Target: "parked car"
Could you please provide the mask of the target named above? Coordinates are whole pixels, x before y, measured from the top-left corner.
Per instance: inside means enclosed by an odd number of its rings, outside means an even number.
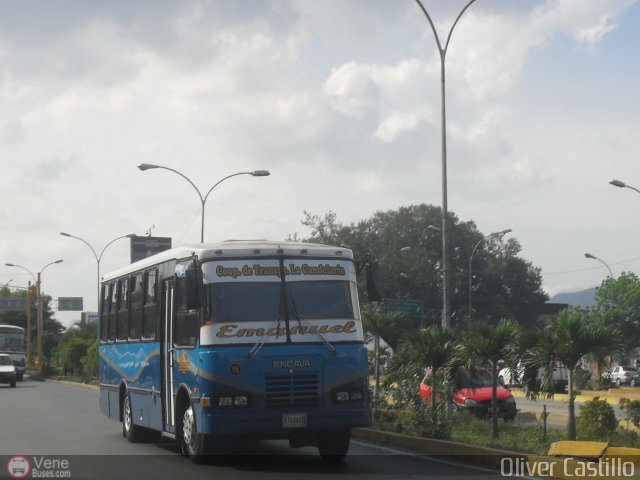
[[[524,369],[520,368],[516,371],[506,367],[499,371],[498,376],[498,382],[499,384],[508,388],[516,386],[521,386],[521,381]],[[554,391],[564,391],[568,384],[568,369],[564,366],[557,366],[552,370]],[[540,379],[543,374],[543,369],[539,368],[536,378]]]
[[[8,354],[0,354],[0,383],[9,383],[11,388],[15,388],[16,384],[16,370],[11,358]]]
[[[615,366],[611,371],[609,375],[611,382],[618,386],[625,384],[626,385],[635,385],[637,382],[637,372],[635,368],[628,366]]]
[[[459,382],[461,387],[455,394],[452,401],[458,410],[466,410],[480,417],[490,416],[492,400],[492,375],[487,369],[477,369],[470,374],[467,371],[460,375]],[[517,411],[515,399],[509,390],[501,386],[497,386],[497,401],[498,415],[502,417],[506,420],[514,420]],[[420,395],[426,401],[430,401],[431,397],[431,387],[428,383],[431,375],[431,369],[428,369],[423,379],[420,384]]]

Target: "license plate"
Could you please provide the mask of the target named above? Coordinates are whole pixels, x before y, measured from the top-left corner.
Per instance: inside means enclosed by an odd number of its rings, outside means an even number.
[[[286,429],[297,428],[307,428],[307,413],[296,413],[294,414],[282,414],[282,427]]]

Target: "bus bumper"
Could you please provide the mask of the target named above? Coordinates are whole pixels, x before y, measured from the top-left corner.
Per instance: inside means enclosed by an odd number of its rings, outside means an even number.
[[[343,409],[336,411],[308,412],[301,411],[283,412],[252,412],[248,411],[236,412],[225,412],[221,415],[217,410],[202,408],[198,407],[200,420],[201,433],[218,436],[251,434],[263,438],[282,438],[298,432],[366,427],[371,425],[371,410],[367,407]],[[298,427],[290,428],[285,426],[287,416],[294,415],[299,418],[306,413],[306,423]]]

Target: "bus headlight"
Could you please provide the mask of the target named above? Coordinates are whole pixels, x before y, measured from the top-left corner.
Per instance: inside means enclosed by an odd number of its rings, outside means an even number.
[[[348,402],[349,400],[349,392],[345,391],[340,391],[336,392],[336,400],[339,402]]]
[[[218,402],[218,406],[221,407],[231,407],[233,403],[233,397],[219,397]]]
[[[234,406],[240,407],[244,407],[248,406],[248,397],[243,395],[239,396],[237,396],[233,397],[233,400]]]
[[[365,395],[364,390],[360,389],[342,389],[333,391],[333,399],[335,403],[363,403],[365,400]]]
[[[363,402],[364,400],[364,394],[362,391],[358,390],[356,391],[352,391],[350,395],[350,400],[356,402]]]

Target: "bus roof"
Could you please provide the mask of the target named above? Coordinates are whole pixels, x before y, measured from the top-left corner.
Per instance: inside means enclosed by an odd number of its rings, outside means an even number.
[[[200,262],[214,259],[255,257],[256,258],[273,257],[282,255],[286,257],[310,257],[339,258],[353,260],[353,252],[347,247],[340,247],[311,243],[281,242],[262,240],[229,240],[222,242],[198,244],[187,244],[161,252],[119,269],[102,275],[102,280],[106,281],[174,259],[183,259],[195,255]]]
[[[18,333],[24,333],[24,328],[18,326],[6,324],[7,323],[0,323],[0,331],[12,331]]]

